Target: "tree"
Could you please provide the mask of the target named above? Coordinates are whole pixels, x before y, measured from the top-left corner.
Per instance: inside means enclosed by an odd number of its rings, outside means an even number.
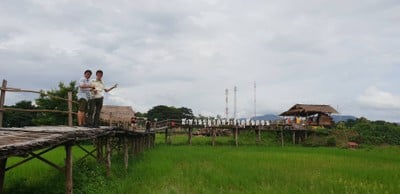
[[[177,119],[188,118],[192,118],[194,117],[191,109],[189,108],[184,107],[178,108],[171,106],[169,107],[165,105],[158,105],[149,110],[147,114],[148,119],[153,120],[157,118],[158,122],[159,121],[170,119]]]
[[[34,125],[33,120],[36,116],[36,113],[31,112],[11,111],[6,111],[4,114],[4,120],[3,125],[6,127],[19,127],[30,126]],[[32,105],[32,101],[21,101],[12,106],[8,106],[11,108],[30,109],[35,109],[36,107]]]
[[[147,117],[147,113],[135,112],[135,116],[138,117]]]
[[[47,92],[48,95],[41,94],[39,98],[35,100],[39,110],[40,109],[58,110],[63,111],[68,111],[68,102],[64,99],[68,99],[68,92],[72,92],[73,96],[73,100],[76,101],[77,99],[76,95],[77,93],[76,81],[71,81],[68,86],[61,82],[58,85],[59,89],[53,89]],[[68,118],[67,114],[59,113],[55,113],[45,112],[43,113],[38,113],[37,117],[33,121],[34,124],[39,125],[68,125]],[[77,107],[73,105],[73,111],[75,112]],[[51,96],[61,97],[63,99],[54,98]]]

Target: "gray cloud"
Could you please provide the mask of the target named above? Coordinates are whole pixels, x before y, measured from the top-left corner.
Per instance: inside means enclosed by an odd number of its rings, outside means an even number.
[[[397,24],[400,16],[400,2],[387,0],[381,1],[370,0],[364,1],[246,1],[241,0],[195,1],[178,0],[163,2],[153,0],[145,1],[118,1],[114,2],[100,1],[0,1],[0,78],[7,79],[10,86],[32,89],[54,89],[59,81],[67,82],[79,79],[85,69],[101,69],[105,72],[104,79],[107,84],[119,83],[120,87],[105,98],[107,104],[131,105],[140,112],[159,104],[190,107],[198,114],[224,115],[224,89],[230,88],[230,108],[232,114],[233,86],[238,86],[238,108],[239,116],[247,117],[253,115],[253,82],[257,81],[257,102],[259,114],[270,112],[277,113],[284,111],[295,103],[323,103],[338,107],[343,114],[399,121],[393,114],[399,112],[396,101],[381,96],[400,96],[397,88],[400,58],[399,39],[400,28]],[[14,103],[26,96],[11,95],[7,97],[7,103]]]

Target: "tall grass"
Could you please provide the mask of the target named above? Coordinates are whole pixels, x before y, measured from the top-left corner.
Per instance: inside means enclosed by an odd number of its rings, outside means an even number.
[[[203,137],[194,137],[192,146],[186,145],[187,138],[183,136],[175,136],[171,145],[163,145],[164,138],[160,136],[154,149],[145,152],[131,160],[128,171],[124,172],[122,156],[113,156],[113,175],[110,179],[105,177],[105,171],[103,167],[95,164],[94,160],[88,160],[80,164],[75,164],[74,173],[74,193],[233,193],[400,193],[400,147],[375,148],[354,150],[331,148],[308,148],[291,146],[286,147],[258,145],[249,143],[242,139],[242,144],[238,147],[233,146],[232,138],[217,138],[217,146],[211,147],[211,138]],[[30,187],[30,193],[42,193],[43,190],[35,190],[47,181],[56,186],[46,193],[64,193],[64,180],[62,175],[56,171],[44,170],[43,177],[37,182],[32,181],[32,184],[23,184],[22,187]],[[6,185],[18,185],[18,175],[11,181],[8,173]],[[8,187],[7,191],[11,193],[18,193],[15,187]],[[26,170],[38,172],[37,165]],[[21,177],[30,176],[36,177],[34,172]],[[253,141],[253,136],[248,137]]]
[[[237,148],[224,146],[220,147],[188,146],[160,146],[153,151],[144,153],[128,173],[126,179],[120,180],[116,188],[107,188],[101,193],[243,193],[398,193],[400,189],[400,174],[399,157],[393,156],[400,153],[398,149],[383,152],[379,149],[375,150],[345,150],[321,148],[310,148],[290,147],[286,148],[274,147],[270,148],[251,146],[245,146]]]

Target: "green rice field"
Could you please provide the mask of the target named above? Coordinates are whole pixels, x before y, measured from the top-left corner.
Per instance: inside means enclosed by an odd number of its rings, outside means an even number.
[[[194,137],[192,146],[186,145],[184,136],[175,136],[171,145],[165,145],[163,137],[159,137],[156,147],[130,159],[128,172],[123,169],[123,157],[115,153],[112,166],[113,174],[111,178],[106,178],[104,166],[97,164],[92,158],[79,163],[74,163],[74,193],[201,193],[380,193],[400,193],[400,147],[372,147],[354,150],[334,148],[311,148],[294,146],[260,145],[253,144],[233,146],[230,138],[219,138],[216,146],[211,146],[211,140],[207,137]],[[33,160],[8,172],[6,176],[5,193],[64,193],[64,178],[61,173],[37,160]],[[64,152],[61,148],[44,156],[62,162],[64,158]],[[77,159],[83,153],[75,148],[73,156]],[[10,159],[9,164],[13,163],[15,159]]]

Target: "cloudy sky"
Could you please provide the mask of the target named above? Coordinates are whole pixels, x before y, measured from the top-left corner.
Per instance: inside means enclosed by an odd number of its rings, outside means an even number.
[[[400,0],[342,0],[332,1],[310,0],[282,0],[278,1],[262,0],[115,0],[111,1],[91,0],[0,0],[0,78],[8,80],[8,86],[26,89],[43,90],[56,89],[59,81],[67,83],[81,78],[85,69],[104,70],[104,81],[108,87],[118,82],[119,87],[106,96],[105,104],[130,105],[137,111],[144,112],[157,105],[164,105],[191,108],[196,115],[225,115],[225,89],[229,89],[229,115],[233,115],[233,87],[237,86],[237,107],[238,117],[248,117],[254,115],[254,81],[256,85],[257,114],[280,113],[297,103],[328,104],[338,109],[341,114],[367,117],[373,120],[382,119],[390,121],[400,121]],[[21,100],[31,100],[38,96],[7,92],[6,104],[11,105]]]

